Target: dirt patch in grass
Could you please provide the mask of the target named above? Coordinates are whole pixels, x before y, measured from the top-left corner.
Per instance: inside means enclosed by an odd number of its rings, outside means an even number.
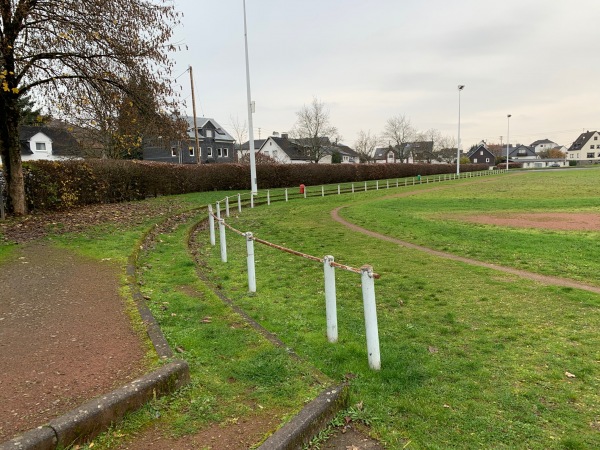
[[[476,215],[456,216],[452,216],[453,219],[457,219],[474,223],[522,228],[535,228],[540,229],[586,231],[600,231],[600,214],[592,213],[527,213]]]

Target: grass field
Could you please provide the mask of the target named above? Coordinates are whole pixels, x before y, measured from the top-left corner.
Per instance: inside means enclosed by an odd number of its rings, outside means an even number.
[[[365,227],[432,248],[541,273],[558,275],[597,284],[597,232],[551,232],[478,225],[457,220],[457,216],[482,212],[581,211],[600,212],[594,189],[599,172],[591,170],[520,174],[309,199],[246,210],[228,223],[243,231],[253,231],[257,237],[320,257],[332,253],[338,262],[359,267],[368,262],[383,277],[376,282],[382,365],[379,373],[368,369],[359,275],[337,272],[339,343],[330,345],[326,340],[322,266],[266,247],[256,247],[258,293],[250,296],[246,291],[245,240],[228,233],[229,263],[220,262],[218,248],[204,248],[212,279],[237,303],[328,376],[340,380],[351,373],[354,402],[362,401],[374,433],[390,448],[436,449],[471,448],[591,449],[600,447],[600,375],[599,296],[580,290],[543,285],[511,275],[434,257],[352,232],[332,220],[329,211],[343,204],[342,216]],[[384,198],[390,194],[423,191],[408,197]]]

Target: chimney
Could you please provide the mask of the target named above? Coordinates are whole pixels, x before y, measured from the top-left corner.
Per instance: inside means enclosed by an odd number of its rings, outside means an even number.
[[[272,136],[275,137],[279,137],[280,133],[276,131],[273,131]]]
[[[281,136],[282,138],[287,140],[288,138],[288,133],[282,133]]]

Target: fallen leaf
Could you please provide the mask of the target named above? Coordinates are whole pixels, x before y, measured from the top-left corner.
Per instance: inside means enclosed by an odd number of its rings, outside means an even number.
[[[429,352],[432,353],[438,353],[438,349],[437,348],[433,346],[429,346],[428,349]]]
[[[176,351],[180,353],[184,353],[186,351],[183,348],[178,346],[177,348],[176,346]]]
[[[573,374],[567,371],[566,370],[565,375],[569,378],[576,378],[576,375]]]

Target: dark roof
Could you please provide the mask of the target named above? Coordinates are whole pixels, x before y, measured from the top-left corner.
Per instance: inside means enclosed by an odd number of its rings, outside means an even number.
[[[574,151],[579,150],[587,143],[596,132],[597,131],[588,131],[584,133],[583,133],[576,139],[568,150],[570,151]]]
[[[49,137],[52,141],[52,154],[59,156],[81,156],[81,150],[77,141],[70,132],[63,128],[58,127],[40,126],[32,126],[24,125],[19,127],[19,139],[21,143],[22,154],[32,154],[29,144],[30,139],[38,133],[42,133]]]
[[[306,147],[301,145],[295,141],[293,141],[287,138],[277,137],[272,137],[268,138],[271,139],[293,160],[310,160],[310,158],[305,151]]]
[[[340,154],[349,156],[354,157],[358,157],[360,156],[356,151],[345,145],[341,144],[336,144],[338,145],[333,145],[330,149],[332,152],[336,150],[340,152]]]
[[[212,118],[196,117],[196,122],[199,129],[214,129],[216,132],[214,138],[220,140],[234,141],[234,138],[225,130]],[[194,127],[194,119],[190,116],[186,116],[185,119],[188,125],[188,133],[187,133],[190,138],[195,138]]]
[[[526,154],[523,156],[537,156],[537,154],[534,149],[534,148],[528,146],[522,145],[518,145],[515,147],[509,147],[509,158],[512,157],[516,157],[520,156],[519,151],[525,150]]]
[[[257,150],[261,148],[264,143],[268,139],[260,139],[256,140],[255,138],[254,142],[254,146],[255,150]],[[240,150],[249,150],[250,146],[250,141],[246,141],[241,145]]]
[[[556,144],[555,142],[548,139],[544,139],[540,140],[537,140],[531,144],[530,143],[530,147],[534,147],[541,144]]]
[[[393,151],[395,156],[396,155],[395,151],[390,147],[385,147],[383,148],[376,148],[374,154],[373,158],[374,160],[387,159],[387,155],[389,151]]]
[[[467,152],[466,157],[470,158],[474,153],[483,149],[484,150],[491,154],[486,144],[485,143],[481,143],[476,147],[471,149]]]
[[[413,159],[430,159],[434,156],[433,152],[433,148],[434,142],[432,141],[419,141],[417,142],[407,143],[406,147],[413,155]]]

